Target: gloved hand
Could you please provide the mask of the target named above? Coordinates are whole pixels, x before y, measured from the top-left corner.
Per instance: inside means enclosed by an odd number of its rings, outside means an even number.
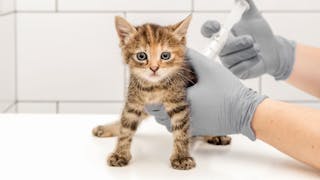
[[[255,135],[251,127],[251,122],[257,106],[267,97],[260,95],[256,92],[244,86],[237,77],[233,75],[230,71],[223,66],[195,51],[190,49],[187,50],[186,56],[195,70],[198,77],[198,82],[187,90],[188,97],[191,107],[191,122],[190,126],[192,135],[197,136],[212,136],[234,134],[241,133],[250,139],[255,141]],[[166,126],[168,130],[171,130],[171,126],[170,119],[162,105],[152,105],[144,107],[150,114],[155,116],[157,122]]]
[[[269,25],[258,10],[252,0],[247,0],[250,5],[250,9],[246,12],[244,14],[240,22],[235,25],[232,30],[233,35],[237,37],[227,39],[228,41],[220,54],[220,58],[223,64],[241,79],[245,79],[257,77],[267,73],[274,77],[277,80],[286,80],[290,75],[294,64],[295,56],[295,43],[279,36],[274,35]],[[203,24],[201,31],[204,37],[210,37],[220,29],[220,25],[215,21],[208,21]]]

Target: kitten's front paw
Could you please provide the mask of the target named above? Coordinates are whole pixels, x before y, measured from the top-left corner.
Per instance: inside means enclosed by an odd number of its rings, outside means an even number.
[[[131,155],[126,155],[128,156],[117,154],[119,153],[112,153],[108,158],[108,160],[107,161],[109,166],[120,167],[126,166],[129,162],[131,158]]]
[[[171,160],[171,166],[175,169],[184,170],[188,170],[193,168],[197,165],[196,164],[193,158],[191,157],[172,157]]]

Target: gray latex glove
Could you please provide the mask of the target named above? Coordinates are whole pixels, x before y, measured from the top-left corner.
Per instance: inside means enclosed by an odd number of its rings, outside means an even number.
[[[255,135],[251,127],[252,118],[257,107],[266,97],[258,94],[258,93],[244,86],[237,77],[233,75],[230,71],[223,66],[195,51],[190,49],[187,50],[186,57],[194,68],[198,78],[198,82],[187,90],[188,97],[191,107],[191,134],[194,136],[205,135],[212,136],[234,134],[240,133],[246,136],[251,140],[255,140]],[[169,131],[171,130],[171,124],[170,119],[162,105],[150,105],[145,107],[145,108],[150,114],[155,116],[157,122],[166,126]]]
[[[266,73],[271,75],[277,80],[284,80],[288,78],[291,73],[294,64],[295,54],[295,43],[284,38],[274,35],[269,25],[258,10],[252,0],[247,0],[250,5],[250,9],[243,16],[240,22],[233,27],[232,32],[235,37],[233,38],[229,38],[228,41],[220,54],[220,58],[223,64],[233,72],[237,76],[242,79],[254,78]],[[220,29],[220,25],[215,21],[208,21],[202,26],[201,33],[206,37],[210,37]]]

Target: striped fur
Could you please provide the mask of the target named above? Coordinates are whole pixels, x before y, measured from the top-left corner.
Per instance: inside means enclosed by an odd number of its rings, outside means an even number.
[[[105,137],[103,131],[113,131],[107,136],[118,136],[118,140],[116,148],[114,152],[108,159],[108,164],[112,166],[123,166],[127,164],[131,158],[130,147],[133,136],[142,120],[149,116],[144,110],[144,106],[148,104],[163,104],[167,112],[171,119],[174,140],[172,157],[170,158],[172,167],[178,169],[190,169],[195,167],[195,163],[189,152],[189,146],[190,108],[186,98],[186,88],[195,83],[196,77],[192,70],[185,59],[186,41],[185,34],[191,17],[186,18],[185,20],[175,25],[169,26],[161,26],[149,23],[135,27],[131,26],[124,18],[116,17],[116,26],[120,41],[120,45],[125,63],[129,66],[130,72],[130,79],[126,101],[121,117],[120,122],[112,125],[114,129],[109,126],[99,126],[94,130],[94,134]],[[154,66],[159,66],[159,73],[161,77],[156,82],[148,80],[150,73],[150,68]],[[140,51],[146,52],[149,58],[144,63],[136,60],[136,53]],[[162,60],[159,58],[161,51],[166,51],[171,52],[171,59],[167,61]]]

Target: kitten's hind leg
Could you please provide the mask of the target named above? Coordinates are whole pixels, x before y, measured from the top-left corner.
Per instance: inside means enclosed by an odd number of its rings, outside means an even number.
[[[231,142],[232,138],[229,136],[205,136],[204,135],[203,140],[206,142],[213,145],[229,145]]]
[[[111,137],[118,136],[120,132],[120,121],[117,121],[111,124],[101,125],[100,125],[96,127],[92,130],[92,134],[97,137]]]

